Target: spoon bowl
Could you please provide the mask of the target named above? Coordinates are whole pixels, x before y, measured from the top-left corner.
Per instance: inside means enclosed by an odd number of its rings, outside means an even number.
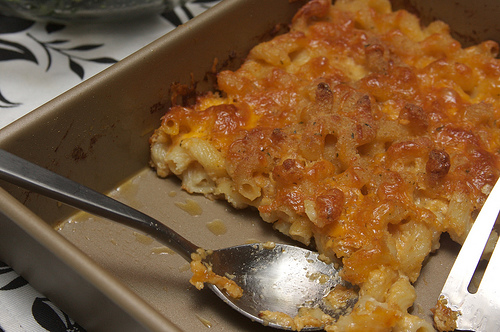
[[[355,298],[343,304],[341,310],[335,309],[328,305],[323,299],[330,291],[338,285],[352,287],[338,275],[338,271],[333,264],[328,264],[318,258],[318,253],[296,246],[284,244],[266,244],[258,243],[238,246],[217,250],[207,257],[208,263],[212,265],[213,271],[220,275],[229,275],[244,291],[242,297],[237,299],[228,296],[213,284],[208,285],[219,297],[234,309],[252,320],[268,326],[280,329],[291,329],[276,322],[268,321],[260,315],[262,310],[283,313],[291,317],[298,316],[300,308],[318,308],[332,317],[336,318],[350,310],[355,303]],[[317,327],[305,327],[300,331],[310,331],[322,329]]]
[[[273,321],[261,317],[261,311],[279,312],[295,318],[301,308],[318,308],[335,318],[351,309],[356,299],[344,302],[340,307],[332,308],[323,300],[328,293],[338,285],[350,287],[339,275],[333,264],[329,264],[319,259],[317,253],[304,248],[282,244],[266,243],[268,244],[248,244],[210,251],[203,263],[211,267],[212,271],[219,275],[232,279],[243,291],[242,297],[235,299],[216,286],[208,284],[209,288],[226,303],[240,313],[254,321],[271,327],[288,330],[293,329],[281,320]],[[192,254],[197,252],[198,247],[162,223],[143,213],[109,197],[0,149],[0,179],[46,196],[90,213],[112,220],[141,231],[174,250],[190,263],[192,259]],[[302,331],[320,330],[322,327],[303,327]]]

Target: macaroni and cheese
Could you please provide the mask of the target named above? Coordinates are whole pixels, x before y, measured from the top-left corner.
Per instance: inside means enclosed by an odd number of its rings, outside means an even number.
[[[445,231],[457,242],[463,241],[475,217],[499,175],[500,127],[500,63],[496,58],[500,46],[491,40],[465,49],[450,35],[448,26],[439,20],[423,27],[417,17],[404,10],[393,11],[388,0],[338,0],[332,5],[331,0],[311,0],[297,12],[286,33],[254,47],[240,68],[234,71],[225,70],[218,73],[218,90],[199,96],[194,105],[173,105],[151,138],[151,163],[161,178],[173,174],[181,178],[184,190],[226,200],[238,208],[252,206],[258,209],[263,220],[273,224],[275,229],[307,245],[313,245],[324,255],[342,259],[342,277],[359,287],[358,301],[351,313],[326,324],[325,331],[434,331],[430,323],[408,312],[416,297],[414,286],[427,255],[439,248],[440,235]]]

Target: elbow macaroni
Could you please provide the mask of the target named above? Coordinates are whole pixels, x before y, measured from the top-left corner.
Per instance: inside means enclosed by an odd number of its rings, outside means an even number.
[[[225,199],[238,208],[254,205],[266,222],[272,223],[276,229],[306,244],[313,244],[326,257],[342,259],[342,276],[359,288],[358,301],[351,313],[326,323],[325,331],[433,331],[433,326],[408,312],[415,299],[413,284],[418,277],[425,258],[439,247],[440,234],[447,231],[455,241],[463,241],[477,213],[499,175],[500,127],[500,61],[496,59],[498,45],[491,40],[465,49],[450,36],[447,25],[440,21],[422,27],[417,17],[405,11],[392,11],[388,0],[337,0],[333,6],[329,0],[311,0],[294,16],[289,32],[254,47],[241,67],[235,71],[222,71],[217,75],[220,94],[210,93],[200,97],[194,106],[173,106],[151,138],[151,163],[162,178],[172,173],[180,177],[185,190]],[[298,326],[315,321],[302,317]]]

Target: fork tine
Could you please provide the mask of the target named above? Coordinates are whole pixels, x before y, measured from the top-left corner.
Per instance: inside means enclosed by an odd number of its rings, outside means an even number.
[[[459,253],[441,293],[447,301],[447,307],[459,313],[456,323],[459,330],[487,331],[500,331],[500,317],[499,313],[500,301],[500,249],[494,251],[477,292],[473,294],[468,292],[468,287],[497,218],[500,208],[500,179],[494,187],[476,219]]]
[[[495,185],[477,217],[461,249],[451,270],[442,292],[449,291],[454,292],[458,289],[461,291],[466,291],[480,259],[485,246],[500,210],[500,179]]]
[[[494,250],[478,289],[475,294],[467,293],[460,308],[460,314],[457,319],[457,328],[463,330],[471,330],[481,332],[500,331],[500,284],[499,280],[500,272],[500,250]]]
[[[475,324],[478,326],[477,331],[500,331],[500,251],[495,248],[490,259],[487,267],[476,294],[474,303],[475,307],[479,307],[483,308],[483,313],[481,321],[477,320],[481,317],[474,317],[476,321]]]
[[[500,293],[500,251],[495,248],[490,258],[489,262],[478,289],[477,293],[482,293],[487,296],[493,296],[492,291],[496,294]],[[500,302],[500,298],[498,298],[498,302]],[[497,300],[497,298],[494,299]]]

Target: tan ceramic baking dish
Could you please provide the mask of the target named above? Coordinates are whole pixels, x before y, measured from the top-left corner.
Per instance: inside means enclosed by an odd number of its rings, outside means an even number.
[[[176,179],[160,180],[148,169],[148,138],[170,103],[170,84],[176,82],[189,83],[194,79],[199,90],[209,89],[213,83],[213,65],[217,58],[217,69],[237,66],[251,46],[269,37],[277,25],[286,23],[304,1],[272,0],[227,0],[115,65],[41,107],[0,131],[0,147],[100,191],[109,193],[165,222],[200,246],[217,248],[254,240],[288,241],[258,220],[258,216],[250,211],[234,211],[222,202],[212,202],[198,196],[191,197],[180,191]],[[0,190],[0,257],[89,331],[204,331],[211,326],[210,331],[263,331],[267,329],[235,314],[208,291],[196,291],[188,284],[189,272],[185,270],[186,264],[180,257],[160,248],[158,244],[131,230],[104,220],[76,214],[74,210],[2,182]],[[499,28],[496,18],[500,6],[494,1],[475,1],[473,9],[467,0],[438,2],[398,0],[393,5],[419,12],[427,19],[443,17],[464,43],[486,38],[500,40]],[[429,309],[434,303],[458,248],[445,238],[442,250],[429,260],[417,285],[418,297],[414,312],[430,319]],[[191,198],[203,212],[194,217],[178,206]],[[222,236],[208,229],[206,223],[217,219],[226,226],[227,232]],[[62,227],[56,227],[63,220],[71,220]]]

